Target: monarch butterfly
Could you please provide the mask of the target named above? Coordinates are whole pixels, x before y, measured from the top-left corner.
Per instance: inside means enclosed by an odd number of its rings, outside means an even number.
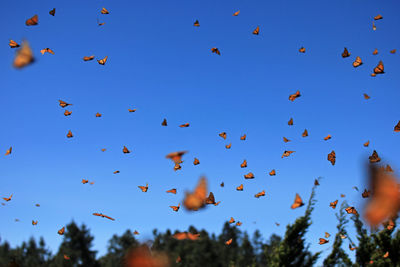
[[[232,216],[229,221],[230,224],[235,223],[235,220]]]
[[[135,235],[139,235],[139,233],[136,229],[133,234]]]
[[[374,17],[374,20],[378,20],[383,19],[382,15],[378,14],[378,15]]]
[[[331,235],[327,232],[325,232],[325,238],[329,238],[330,236]]]
[[[194,159],[194,160],[193,164],[196,165],[200,164],[200,163],[199,159],[195,158]]]
[[[285,137],[283,137],[283,141],[286,143],[292,141],[290,140]]]
[[[174,189],[167,190],[166,193],[170,193],[175,194],[177,193],[177,189],[173,188]]]
[[[223,187],[224,187],[224,182],[221,182],[220,186]]]
[[[164,118],[161,124],[163,126],[167,126],[167,120]]]
[[[198,20],[196,20],[193,25],[196,27],[199,27],[200,25]]]
[[[101,11],[101,14],[109,14],[109,11],[105,8],[103,7]]]
[[[217,201],[219,202],[214,203],[214,206],[218,206],[221,202],[222,201]]]
[[[32,220],[32,225],[37,225],[38,223],[37,219],[36,221]]]
[[[324,138],[325,142],[326,141],[330,139],[331,139],[331,135],[329,134],[325,137]]]
[[[180,263],[182,260],[180,256],[179,255],[176,259],[176,263]]]
[[[240,12],[240,10],[236,11],[234,14],[233,12],[233,16],[238,16]]]
[[[221,54],[218,48],[214,47],[212,49],[211,47],[211,52],[214,53],[218,54],[216,55],[221,55]]]
[[[121,172],[118,170],[117,170],[113,172],[113,174],[117,174]]]
[[[388,219],[390,220],[388,221],[384,224],[386,228],[386,229],[391,230],[395,227],[394,221],[392,219]]]
[[[205,205],[205,201],[207,197],[207,182],[206,178],[202,177],[199,181],[193,193],[190,193],[186,192],[183,202],[184,207],[189,210],[197,210],[204,207]]]
[[[108,58],[108,56],[106,56],[102,59],[96,61],[101,65],[105,65],[106,62]]]
[[[387,164],[386,167],[385,171],[388,172],[393,172],[393,170],[389,164]]]
[[[22,47],[17,50],[16,53],[13,64],[14,67],[19,69],[24,67],[34,62],[33,52],[32,51],[28,43],[29,42],[23,41],[22,43]]]
[[[276,174],[276,173],[275,169],[274,169],[270,171],[269,174],[271,176],[275,176]]]
[[[296,93],[295,94],[291,94],[289,97],[290,102],[291,101],[294,101],[295,99],[301,96],[300,91],[296,91]]]
[[[372,54],[375,55],[379,54],[378,53],[378,49],[375,49]]]
[[[307,50],[303,47],[302,46],[299,50],[300,53],[305,53],[306,51]]]
[[[334,150],[332,150],[332,152],[328,154],[327,159],[327,160],[331,162],[332,165],[335,165],[336,159],[336,155]]]
[[[72,113],[72,111],[65,110],[64,115],[65,116],[70,116]]]
[[[96,216],[109,219],[110,220],[114,221],[115,219],[111,217],[101,213],[93,213],[94,216]]]
[[[105,25],[105,22],[100,22],[98,18],[96,18],[96,19],[98,26],[102,26]]]
[[[10,155],[12,152],[12,147],[11,147],[6,151],[5,156]]]
[[[129,151],[128,148],[125,146],[124,146],[122,151],[123,151],[124,154],[130,153],[130,149]]]
[[[131,113],[136,111],[136,109],[128,109],[129,110],[127,111]]]
[[[236,190],[239,191],[243,191],[243,184],[239,185],[241,186],[236,187]]]
[[[252,33],[255,35],[259,35],[259,33],[260,29],[258,25],[256,28]]]
[[[351,55],[345,46],[343,53],[342,54],[343,59],[344,58],[348,57]]]
[[[244,134],[244,135],[240,137],[240,140],[246,140],[246,134]]]
[[[396,49],[394,49],[390,51],[391,54],[395,54],[396,53]]]
[[[61,235],[63,235],[65,232],[65,227],[62,227],[59,231],[58,229],[58,234]]]
[[[352,251],[356,250],[357,248],[358,247],[353,247],[350,243],[349,245],[349,249]]]
[[[70,260],[70,257],[65,254],[63,256],[65,260]]]
[[[362,198],[369,198],[370,194],[370,190],[365,189],[363,193],[362,194]]]
[[[289,157],[291,154],[295,152],[296,151],[287,151],[285,150],[282,155],[281,158],[285,157]]]
[[[258,198],[262,196],[265,196],[265,190],[264,190],[260,192],[256,194],[255,193],[255,198]]]
[[[219,136],[223,138],[224,139],[226,139],[227,135],[226,132],[221,132],[223,133],[219,133]]]
[[[241,163],[240,167],[242,168],[246,168],[247,166],[247,160],[246,159]]]
[[[200,235],[201,234],[193,234],[189,232],[178,232],[173,235],[173,239],[174,238],[178,240],[182,240],[186,239],[193,240],[197,240]]]
[[[225,145],[226,150],[227,149],[230,149],[231,147],[231,143],[227,145]]]
[[[354,68],[358,67],[363,64],[361,58],[358,56],[357,56],[355,61],[353,62],[353,66]]]
[[[345,194],[343,194],[339,195],[343,198],[345,197]]]
[[[387,251],[383,256],[383,258],[387,258],[389,255],[389,251]]]
[[[330,241],[323,238],[319,238],[319,244],[321,245],[325,244],[329,242]]]
[[[187,151],[177,151],[179,152],[174,152],[170,153],[167,155],[166,156],[167,159],[171,159],[175,164],[179,164],[183,162],[182,159],[181,161],[183,155],[187,153]]]
[[[289,122],[288,120],[288,125],[291,126],[293,125],[293,118],[290,118]]]
[[[375,23],[373,21],[372,24],[372,28],[375,32],[377,28],[376,27]]]
[[[35,15],[29,19],[27,19],[25,23],[27,26],[31,26],[39,24],[38,23],[38,15]]]
[[[367,100],[371,98],[370,97],[368,94],[365,93],[363,94],[364,98],[365,99]]]
[[[241,226],[242,224],[242,222],[238,221],[236,224],[236,226]]]
[[[244,178],[247,179],[254,179],[254,174],[252,172],[248,172],[250,173],[244,175]]]
[[[138,188],[140,188],[142,192],[147,192],[148,190],[148,185],[146,182],[146,186],[138,186]]]
[[[364,147],[368,147],[370,143],[369,139],[368,141],[363,144]]]
[[[73,104],[71,104],[67,103],[62,100],[57,100],[59,101],[59,105],[63,108],[67,107],[68,106]]]
[[[52,49],[48,48],[45,48],[41,50],[40,51],[43,56],[46,52],[54,55],[54,51]]]
[[[89,182],[88,180],[82,179],[81,183],[82,181],[82,184],[85,184]]]
[[[90,61],[94,59],[94,55],[90,56],[84,56],[83,59],[85,61]]]
[[[168,206],[173,209],[173,211],[177,212],[179,210],[180,206],[180,204],[177,205],[179,206]]]
[[[316,186],[320,185],[319,180],[317,179],[314,180],[314,185]]]
[[[382,61],[380,61],[376,67],[374,69],[374,74],[383,74],[384,72],[384,66]]]
[[[295,197],[294,202],[291,206],[291,209],[295,209],[300,207],[304,205],[304,204],[300,196],[298,196],[300,195],[296,193]]]
[[[9,44],[10,48],[17,48],[21,46],[16,42],[10,39]]]
[[[331,206],[334,210],[335,209],[338,203],[338,200],[333,201],[335,202],[330,202],[330,208]]]
[[[68,137],[66,138],[72,138],[73,136],[72,132],[70,131],[72,130],[69,130],[66,136]]]
[[[358,214],[357,210],[353,207],[347,207],[349,208],[345,208],[345,211],[349,214],[353,214],[357,215]]]
[[[226,245],[231,245],[231,244],[233,240],[232,238],[225,242]]]
[[[209,195],[205,200],[205,204],[214,204],[216,203],[215,200],[214,194],[211,192],[210,191]]]
[[[7,202],[11,201],[11,200],[13,196],[13,194],[11,194],[11,196],[7,198],[5,197],[3,197],[3,201],[4,200]]]
[[[186,123],[181,125],[178,127],[185,128],[190,126],[190,124],[188,123]]]
[[[302,134],[302,137],[307,137],[308,136],[308,132],[306,128]]]
[[[53,16],[55,16],[56,8],[53,8],[53,9],[49,11],[49,14]]]
[[[95,117],[102,117],[102,114],[101,114],[97,112],[95,115]]]
[[[40,204],[35,204],[36,207],[40,207]]]
[[[377,152],[376,151],[375,149],[370,157],[369,155],[369,159],[370,163],[376,163],[381,161],[381,158],[379,157]]]
[[[181,165],[179,164],[175,164],[174,169],[174,171],[176,171],[180,169],[181,169]]]
[[[93,185],[94,185],[95,181],[94,183],[93,181],[88,184]]]

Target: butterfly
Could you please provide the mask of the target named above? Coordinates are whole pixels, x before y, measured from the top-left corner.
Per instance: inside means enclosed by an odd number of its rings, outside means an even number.
[[[248,172],[250,173],[244,175],[244,178],[247,179],[254,179],[254,174],[252,172]]]
[[[280,224],[279,223],[275,222],[276,226],[278,226],[279,228]]]
[[[109,14],[109,11],[105,8],[103,7],[101,11],[101,14]]]
[[[174,171],[180,170],[181,169],[181,165],[179,164],[175,164],[174,169]]]
[[[240,10],[236,11],[234,14],[233,12],[233,16],[238,16],[240,12]]]
[[[105,25],[105,22],[100,22],[98,18],[96,18],[96,19],[98,26],[102,26]]]
[[[291,206],[291,209],[295,209],[300,207],[304,205],[304,204],[300,196],[298,196],[300,195],[296,193],[295,200],[294,198],[294,202]]]
[[[70,260],[70,257],[64,254],[63,256],[65,260]]]
[[[387,258],[389,255],[389,251],[387,251],[383,256],[383,258]]]
[[[388,172],[393,172],[393,170],[389,164],[387,164],[386,167],[385,171]]]
[[[109,219],[110,220],[114,221],[115,219],[101,213],[93,213],[94,216],[96,216]]]
[[[118,170],[117,170],[113,172],[113,174],[117,174],[121,172]]]
[[[365,189],[363,193],[362,194],[362,198],[369,198],[370,194],[370,190]]]
[[[5,156],[10,155],[12,152],[12,147],[11,147],[6,151]]]
[[[227,149],[230,149],[231,147],[231,143],[227,145],[225,145],[226,150]]]
[[[202,177],[199,181],[198,184],[195,189],[194,192],[190,193],[186,192],[185,195],[183,202],[184,207],[189,210],[197,210],[204,207],[207,196],[207,182],[206,178]]]
[[[325,238],[329,238],[330,236],[331,235],[327,232],[325,232]]]
[[[349,249],[352,251],[356,250],[357,248],[358,247],[353,247],[350,243],[349,245]]]
[[[302,134],[302,137],[307,137],[308,136],[308,132],[306,128]]]
[[[356,186],[351,187],[357,191],[359,191],[358,187]]]
[[[216,204],[214,194],[211,192],[210,192],[208,197],[205,199],[205,203],[208,204]]]
[[[37,219],[36,221],[32,220],[32,225],[37,225],[38,223]]]
[[[218,134],[218,135],[224,139],[226,139],[227,135],[226,132],[222,132]]]
[[[323,238],[319,238],[319,244],[321,245],[325,244],[329,242],[330,241]]]
[[[65,232],[65,227],[62,227],[59,231],[58,229],[58,234],[61,235],[63,235]]]
[[[376,27],[375,23],[373,21],[372,24],[372,28],[375,32],[377,28]]]
[[[82,179],[81,183],[82,181],[82,184],[85,184],[89,182],[88,180]]]
[[[187,153],[187,151],[177,151],[179,152],[174,152],[170,153],[167,155],[166,156],[167,159],[171,159],[175,164],[179,164],[183,162],[181,159],[183,155]]]
[[[218,54],[216,55],[221,55],[221,54],[218,48],[214,47],[212,49],[211,47],[211,52],[214,53]]]
[[[296,91],[296,93],[290,95],[289,98],[290,101],[293,101],[297,98],[301,96],[300,91]]]
[[[68,137],[66,138],[72,138],[73,136],[72,132],[70,131],[72,130],[69,130],[66,136]]]
[[[176,259],[176,263],[180,263],[182,260],[180,256],[179,255]]]
[[[394,132],[400,132],[400,120],[397,124],[397,125],[394,126]]]
[[[378,15],[374,17],[374,20],[378,20],[383,19],[382,15],[378,14]]]
[[[345,194],[343,194],[339,195],[343,198],[345,197]]]
[[[381,161],[381,159],[378,155],[378,153],[374,150],[371,156],[369,156],[369,162],[372,163],[376,163]]]
[[[196,165],[200,164],[200,163],[199,159],[195,158],[194,159],[194,160],[193,164]]]
[[[392,218],[396,216],[400,210],[400,195],[399,184],[395,176],[390,173],[370,165],[370,170],[369,181],[371,185],[372,192],[372,196],[369,201],[365,207],[364,212],[364,217],[368,223],[372,226],[376,226],[386,220]]]
[[[246,159],[241,163],[240,167],[242,168],[246,168],[247,167],[247,163]]]
[[[345,208],[345,211],[349,214],[353,214],[357,215],[358,214],[357,210],[353,207],[347,207],[349,208]]]
[[[240,140],[246,140],[246,134],[244,134],[244,135],[240,137]]]
[[[102,117],[102,114],[97,112],[95,115],[95,117]]]
[[[373,71],[374,71],[374,74],[383,74],[384,72],[384,66],[382,61],[380,61],[376,67],[375,67]]]
[[[283,137],[283,141],[286,143],[292,141],[290,140],[285,137]]]
[[[388,220],[388,221],[384,223],[384,225],[387,230],[391,230],[394,229],[395,225],[394,221],[391,219]]]
[[[327,160],[331,162],[332,165],[335,165],[336,159],[336,155],[334,150],[332,150],[332,152],[328,154],[327,159]]]
[[[307,50],[303,47],[302,46],[299,50],[300,53],[305,53],[306,51]]]
[[[236,224],[236,226],[241,226],[242,224],[242,222],[238,221]]]
[[[94,55],[90,56],[84,56],[83,59],[85,61],[90,61],[94,59]]]
[[[139,235],[139,233],[136,229],[133,234],[135,235]]]
[[[338,203],[338,200],[333,201],[335,202],[330,202],[330,208],[331,206],[334,210],[335,209]]]
[[[330,139],[331,139],[331,135],[329,134],[325,137],[324,138],[325,142],[326,141]]]
[[[235,220],[232,216],[229,221],[230,224],[235,223]]]
[[[139,187],[142,191],[143,192],[147,192],[148,190],[148,185],[146,182],[146,186],[138,186],[138,189]]]
[[[252,33],[255,35],[259,35],[259,33],[260,29],[258,25],[256,28]]]
[[[136,109],[128,109],[128,112],[132,112],[131,113],[136,111]]]
[[[314,185],[316,186],[320,185],[319,180],[317,179],[314,180]]]
[[[108,58],[108,56],[106,56],[102,59],[96,61],[101,65],[105,65],[106,62]]]
[[[364,99],[368,100],[369,98],[370,100],[370,96],[364,93],[363,96],[364,94]]]
[[[172,211],[178,212],[179,208],[180,208],[180,204],[177,205],[179,206],[168,206],[174,210]]]
[[[49,14],[53,16],[55,16],[56,8],[53,8],[53,9],[49,11]]]
[[[73,104],[71,104],[67,103],[62,100],[57,100],[59,101],[59,105],[63,108],[67,107],[68,106]]]
[[[94,185],[95,181],[94,183],[93,181],[88,184],[93,185]]]
[[[375,49],[372,54],[375,55],[379,54],[378,53],[378,49]]]
[[[40,204],[35,204],[36,207],[40,207]]]
[[[233,240],[234,239],[230,239],[224,243],[227,245],[231,245],[231,244]]]
[[[353,67],[356,67],[354,68],[358,67],[363,64],[361,58],[358,56],[357,56],[355,61],[353,63]]]
[[[7,198],[3,197],[3,201],[4,200],[7,202],[11,201],[13,194],[11,194],[11,196]]]
[[[289,122],[288,120],[288,125],[291,126],[293,125],[293,118],[290,118]]]
[[[163,126],[167,126],[167,120],[164,118],[161,124]]]
[[[390,51],[391,54],[395,54],[396,53],[396,49],[394,49]]]
[[[173,188],[174,189],[167,190],[166,193],[170,193],[175,194],[177,193],[177,189]]]
[[[276,174],[276,173],[275,169],[274,169],[270,171],[269,174],[271,176],[275,176]]]
[[[25,23],[27,26],[31,26],[39,24],[38,23],[38,15],[35,15],[29,19],[27,19]]]
[[[224,182],[223,182],[219,185],[222,187],[224,187]]]
[[[368,141],[363,144],[364,147],[368,147],[370,143],[369,139]]]
[[[45,48],[41,50],[40,51],[43,56],[46,52],[54,55],[54,51],[52,49],[48,48]]]
[[[281,158],[285,157],[289,157],[291,154],[295,152],[296,151],[287,151],[285,150],[281,157]]]
[[[20,69],[34,62],[33,52],[32,51],[28,43],[29,42],[23,41],[21,45],[22,45],[16,52],[16,53],[13,64],[14,67]]]
[[[188,127],[191,125],[188,123],[186,123],[179,126],[179,127],[183,128]]]
[[[345,46],[343,53],[342,54],[343,59],[344,58],[348,57],[351,55]]]
[[[241,186],[236,187],[236,190],[239,191],[243,191],[243,184],[239,185]]]
[[[262,196],[265,196],[265,190],[264,190],[260,192],[256,194],[255,193],[255,198],[258,198]]]
[[[72,111],[65,110],[64,115],[65,116],[70,116],[72,113]]]
[[[125,146],[124,146],[122,151],[123,151],[124,154],[130,153],[130,149],[129,151],[128,148]]]
[[[175,233],[172,237],[178,240],[182,240],[186,239],[193,240],[197,240],[200,235],[201,234],[193,234],[189,232],[177,232],[179,233]]]
[[[193,25],[197,27],[201,26],[200,25],[198,20],[196,20]]]
[[[10,39],[9,44],[10,48],[17,48],[21,46],[16,42]]]

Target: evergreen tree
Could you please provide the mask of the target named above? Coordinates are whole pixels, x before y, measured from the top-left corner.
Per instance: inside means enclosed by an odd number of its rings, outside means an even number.
[[[245,232],[242,239],[238,257],[238,266],[249,267],[255,266],[256,264],[254,249],[249,239],[249,235]]]

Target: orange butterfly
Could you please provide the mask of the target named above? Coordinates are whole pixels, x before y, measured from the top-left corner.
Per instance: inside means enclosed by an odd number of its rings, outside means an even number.
[[[106,218],[110,220],[114,221],[115,219],[101,213],[93,213],[94,216],[98,216],[104,218]]]
[[[179,152],[174,152],[170,153],[167,155],[166,156],[167,159],[171,159],[175,164],[179,164],[183,162],[181,159],[183,155],[187,153],[187,151],[177,151]]]
[[[72,132],[70,131],[72,130],[69,130],[66,136],[68,137],[66,138],[72,138],[73,136]]]
[[[364,94],[364,99],[368,100],[369,98],[370,100],[370,96],[364,93],[363,96]]]
[[[32,220],[32,225],[37,225],[38,223],[38,221],[36,221]]]
[[[95,181],[94,183],[93,181],[88,184],[93,185],[94,185]]]
[[[370,143],[369,139],[368,141],[363,144],[364,147],[368,147]]]
[[[124,256],[124,262],[123,266],[130,267],[135,267],[139,266],[148,267],[166,267],[170,266],[168,257],[163,253],[155,253],[146,245],[142,245],[136,248],[130,249]]]
[[[202,177],[199,181],[193,193],[189,193],[187,192],[184,194],[186,195],[183,201],[183,204],[186,209],[191,210],[197,210],[204,207],[205,205],[205,201],[207,197],[207,182],[206,178]]]
[[[374,20],[378,20],[383,19],[382,15],[378,14],[378,15],[374,17]]]
[[[96,61],[101,65],[105,65],[106,62],[108,58],[108,56],[106,56],[102,59]]]
[[[362,192],[362,197],[365,198],[369,198],[370,194],[370,190],[365,189],[363,193]]]
[[[383,74],[384,72],[384,66],[382,61],[380,61],[376,67],[374,68],[374,72],[375,76],[377,74]]]
[[[34,15],[34,16],[27,20],[26,20],[25,24],[28,26],[30,26],[37,25],[38,23],[38,15]]]
[[[128,148],[125,146],[124,146],[122,151],[123,151],[124,154],[130,153],[130,149],[129,151]]]
[[[65,260],[70,260],[70,257],[64,254],[63,256]]]
[[[291,205],[291,209],[295,209],[300,207],[304,205],[304,204],[300,196],[298,196],[300,195],[296,193],[295,199],[293,204]]]
[[[106,148],[102,148],[101,151],[104,152],[106,151]]]
[[[240,137],[240,140],[246,140],[246,134],[244,134],[244,135]]]
[[[139,235],[139,233],[136,229],[133,234],[135,235]]]
[[[325,137],[324,138],[325,142],[326,141],[330,139],[331,139],[331,135],[329,134]]]
[[[386,167],[385,171],[388,172],[393,172],[393,170],[389,164],[387,164]]]
[[[234,14],[233,12],[233,16],[238,16],[240,14],[240,10],[236,11]]]
[[[4,199],[7,203],[8,202],[12,199],[13,194],[11,194],[11,196],[7,198],[3,197],[3,201]]]
[[[377,28],[376,27],[375,23],[373,21],[372,24],[372,28],[375,32]]]
[[[302,134],[302,137],[307,137],[308,136],[308,132],[306,128]]]
[[[176,259],[176,263],[180,263],[182,260],[180,256],[179,255]]]
[[[349,208],[345,208],[345,211],[349,214],[353,214],[358,215],[358,214],[357,210],[353,207],[347,207]]]
[[[383,258],[387,258],[389,255],[389,251],[387,251],[383,256]]]
[[[146,186],[138,186],[138,189],[139,187],[142,191],[143,192],[147,192],[148,190],[148,185],[146,182]]]
[[[395,225],[394,221],[391,219],[388,220],[388,221],[384,223],[384,227],[385,226],[387,230],[391,230],[394,229]]]
[[[201,26],[200,25],[198,20],[196,20],[193,25],[197,27]]]
[[[5,156],[10,155],[12,152],[12,147],[11,147],[6,151]]]
[[[226,132],[221,132],[223,133],[219,133],[219,136],[223,138],[224,139],[226,139],[227,135]]]
[[[214,194],[211,192],[210,192],[208,197],[205,199],[205,203],[208,204],[216,204]]]
[[[289,122],[288,120],[288,125],[291,126],[293,125],[293,118],[290,118]]]
[[[224,187],[224,182],[223,182],[219,185],[222,187]]]
[[[101,11],[101,14],[109,14],[109,11],[105,8],[103,7]]]
[[[235,189],[238,191],[243,191],[243,184],[242,184]]]
[[[240,167],[242,168],[246,168],[247,166],[247,162],[245,158],[244,161],[241,163]]]
[[[113,174],[117,174],[121,172],[118,170],[117,170],[113,172]]]
[[[58,234],[61,235],[63,235],[65,232],[65,227],[62,227],[59,231],[58,229]]]
[[[317,179],[314,180],[314,185],[316,186],[320,185],[319,180]]]
[[[73,104],[71,104],[67,103],[62,100],[57,100],[59,101],[59,105],[63,108],[67,107],[68,106]]]
[[[102,114],[101,114],[97,112],[95,115],[97,117],[102,117]]]
[[[192,240],[197,240],[200,235],[201,234],[193,234],[189,232],[177,232],[179,233],[175,233],[172,237],[178,240],[183,240],[187,239]]]
[[[300,53],[305,53],[306,51],[307,50],[303,47],[302,46],[299,50]]]
[[[391,54],[395,54],[396,53],[396,49],[394,49],[390,51]]]
[[[332,150],[332,152],[328,154],[327,159],[327,160],[331,162],[332,165],[335,165],[336,159],[336,155],[334,150]]]
[[[227,149],[230,149],[231,147],[231,143],[227,145],[225,145],[226,150]]]
[[[82,181],[82,184],[85,184],[89,182],[88,180],[82,179],[81,183]]]
[[[297,98],[301,96],[300,91],[296,91],[296,93],[290,95],[289,98],[290,101],[293,101]]]
[[[179,210],[180,206],[180,204],[177,205],[179,206],[168,206],[173,209],[173,211],[177,212]]]
[[[53,9],[49,11],[49,14],[53,16],[55,16],[56,8],[53,8]]]
[[[281,157],[281,158],[285,157],[289,157],[291,154],[295,152],[296,151],[287,151],[285,150],[282,156]]]
[[[188,127],[191,125],[188,123],[186,123],[179,126],[179,127],[183,128]]]
[[[265,196],[265,190],[264,190],[260,192],[256,194],[255,193],[255,198],[258,198],[262,196]]]
[[[128,112],[132,112],[131,113],[136,111],[136,109],[128,109]]]
[[[21,46],[16,42],[10,39],[9,44],[10,48],[17,48]]]
[[[227,245],[231,245],[231,244],[233,240],[234,239],[230,239],[224,243]]]
[[[356,67],[354,68],[358,67],[363,64],[361,58],[358,56],[357,56],[355,61],[353,63],[353,67]]]
[[[329,238],[330,236],[331,235],[327,232],[325,232],[325,238]]]
[[[374,150],[371,156],[369,156],[369,162],[372,163],[376,163],[381,161],[381,159],[378,155],[378,153]]]
[[[343,52],[342,55],[343,58],[349,57],[351,55],[348,51],[346,47],[345,47]]]
[[[211,47],[211,52],[214,53],[218,54],[216,55],[221,55],[221,54],[218,48],[214,47],[212,49]]]
[[[168,193],[176,194],[177,192],[178,191],[174,188],[169,190],[165,191]]]
[[[358,247],[353,247],[350,243],[349,245],[349,249],[352,251],[356,250],[357,248]]]
[[[70,116],[72,113],[72,111],[65,110],[64,115],[66,116]]]
[[[397,124],[397,125],[394,126],[394,132],[400,132],[400,120]]]
[[[214,203],[213,202],[214,206],[218,206],[221,202],[222,201],[217,201],[219,202]]]
[[[244,175],[244,178],[247,179],[254,179],[254,174],[252,172],[248,172],[250,173]]]
[[[174,169],[174,171],[180,170],[181,169],[181,165],[179,164],[175,164]]]
[[[285,137],[283,137],[283,141],[286,143],[292,141],[290,140]]]
[[[339,195],[343,198],[345,197],[345,194],[343,194]]]
[[[41,50],[40,51],[43,56],[46,52],[54,55],[54,51],[52,49],[48,48],[45,48]]]
[[[84,56],[83,59],[85,61],[90,61],[94,59],[94,58],[93,54],[92,56]]]
[[[275,176],[276,174],[276,173],[275,169],[274,169],[270,171],[269,174],[271,176]]]
[[[338,203],[338,200],[333,201],[335,202],[330,202],[330,208],[331,206],[334,210],[335,209]]]
[[[22,47],[17,50],[16,53],[13,64],[14,67],[19,69],[24,67],[34,62],[33,52],[32,51],[28,43],[29,42],[23,41],[22,43]]]
[[[164,119],[161,125],[163,126],[167,126],[167,121],[164,117]]]
[[[330,241],[323,238],[319,238],[319,244],[321,245],[325,244],[329,242]]]
[[[229,221],[230,224],[235,223],[235,220],[232,216]]]
[[[378,53],[378,49],[375,49],[372,54],[375,55],[379,54]]]
[[[258,25],[257,27],[252,33],[255,35],[259,35],[259,34],[260,29]]]
[[[238,221],[236,224],[236,226],[241,226],[242,224],[242,222]]]

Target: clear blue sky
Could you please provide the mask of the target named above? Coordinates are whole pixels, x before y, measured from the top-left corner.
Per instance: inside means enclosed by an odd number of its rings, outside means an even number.
[[[204,1],[40,1],[9,1],[2,6],[0,64],[1,81],[0,100],[0,196],[14,195],[12,201],[1,207],[0,236],[15,246],[31,236],[43,236],[52,250],[56,251],[61,240],[56,231],[72,220],[87,224],[95,238],[94,244],[100,255],[105,252],[106,242],[112,234],[137,229],[142,240],[150,239],[152,229],[164,230],[168,228],[186,230],[189,225],[219,233],[223,223],[232,216],[243,223],[241,229],[251,232],[259,228],[265,238],[273,233],[284,234],[285,225],[304,213],[304,207],[294,210],[289,209],[296,192],[307,200],[315,177],[322,176],[313,223],[307,236],[313,251],[327,250],[331,244],[320,247],[317,243],[326,230],[335,235],[337,222],[329,203],[344,193],[349,204],[362,208],[361,196],[352,187],[364,188],[364,160],[376,149],[383,160],[399,171],[400,134],[392,131],[400,117],[398,105],[400,80],[399,53],[392,55],[389,51],[400,47],[399,1],[342,0],[338,1],[240,1],[236,0]],[[174,212],[167,206],[181,202],[185,190],[193,188],[202,174],[208,177],[211,189],[221,204],[196,213]],[[21,71],[11,67],[15,51],[8,47],[8,39],[29,41],[37,61]],[[173,163],[164,156],[177,150],[188,150],[181,170],[173,172]],[[384,61],[386,74],[373,78],[369,75],[380,60]],[[58,99],[73,103],[71,116],[65,118]],[[91,55],[101,58],[108,56],[107,64],[103,67],[95,61],[83,62],[82,57]],[[35,14],[39,14],[39,26],[25,27],[25,20]],[[115,218],[114,222],[92,216],[92,212],[101,212]],[[336,151],[336,165],[332,166],[326,158],[331,149]],[[359,55],[365,63],[355,70],[351,64]],[[384,19],[376,22],[377,30],[372,31],[372,19],[379,13]],[[288,95],[301,90],[301,97],[290,103]],[[289,158],[280,159],[283,150],[296,150]],[[41,55],[39,50],[50,47],[56,55]],[[251,170],[255,175],[255,180],[244,180],[243,175]],[[148,193],[142,193],[136,186],[149,183]],[[80,184],[82,177],[96,182],[93,186]],[[352,56],[344,59],[340,56],[346,46]],[[264,189],[267,197],[254,198],[254,194]],[[111,12],[108,16],[99,14],[103,5]],[[178,195],[165,194],[172,187],[178,188]],[[211,53],[212,46],[220,48],[221,56]],[[248,161],[248,169],[239,168],[244,158]],[[169,127],[161,127],[162,118],[167,118]],[[306,127],[310,136],[302,139],[301,134]],[[227,132],[227,141],[217,135],[222,131]],[[3,154],[12,145],[13,152],[9,157]],[[260,25],[259,37],[250,33]],[[65,138],[69,129],[75,134],[72,139]],[[201,165],[193,166],[193,157],[199,158]],[[267,173],[274,168],[278,174],[272,178]],[[244,132],[248,135],[246,142],[238,139]],[[307,49],[304,55],[297,51],[302,45]],[[47,13],[56,6],[55,18]],[[124,144],[132,154],[122,154]],[[96,18],[107,24],[98,28]],[[285,144],[282,140],[283,135],[293,141]],[[177,127],[186,122],[191,123],[189,128]],[[234,190],[242,182],[244,192]],[[330,141],[322,141],[327,134],[333,135]],[[363,93],[370,94],[371,100],[364,100]],[[241,12],[236,18],[231,15],[240,8]],[[95,118],[95,112],[103,113],[103,118]],[[34,228],[31,224],[32,219],[40,221]],[[291,116],[295,126],[286,125]],[[137,108],[136,113],[129,113],[127,108]],[[197,18],[201,27],[192,27]],[[224,149],[227,143],[233,143],[230,150]],[[362,147],[370,139],[370,148]],[[218,187],[221,181],[225,182],[225,188]],[[371,55],[376,47],[379,55]]]

